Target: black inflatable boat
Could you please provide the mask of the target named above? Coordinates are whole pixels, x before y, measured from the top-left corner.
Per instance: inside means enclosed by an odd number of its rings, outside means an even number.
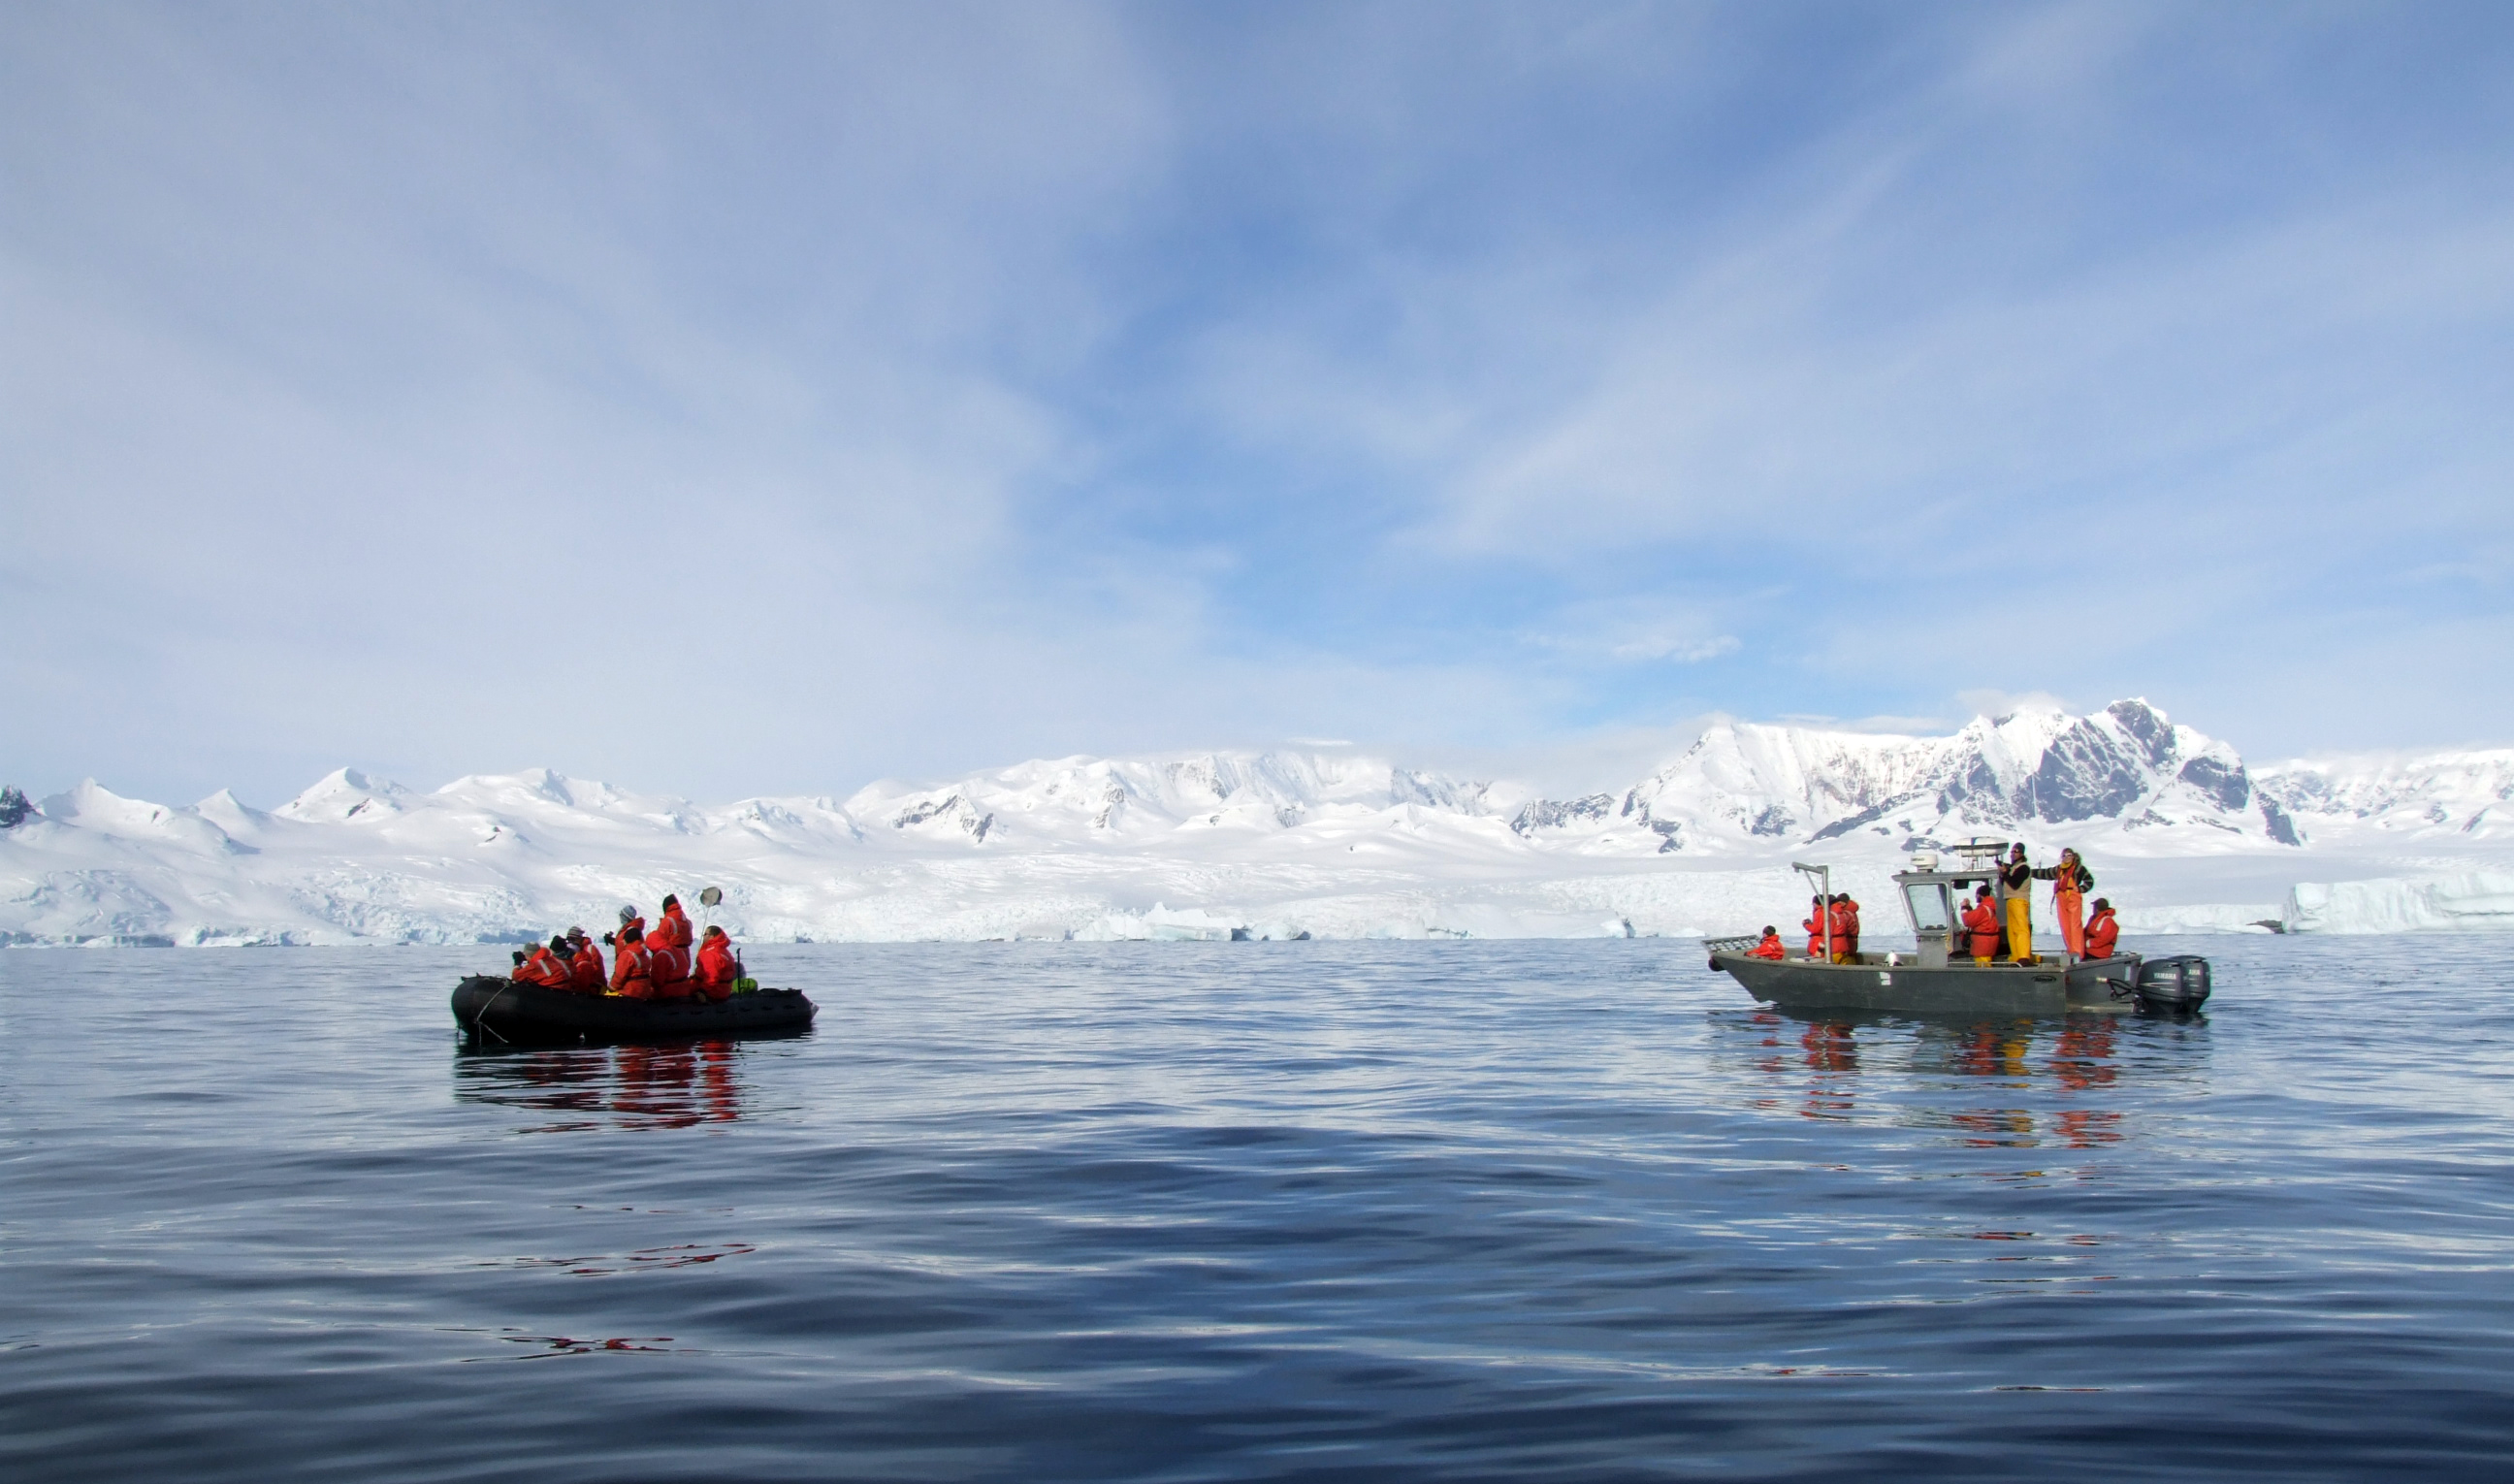
[[[489,976],[470,976],[462,981],[451,996],[454,1017],[466,1037],[487,1044],[550,1044],[636,1042],[793,1035],[809,1029],[817,1007],[800,990],[764,988],[719,1000],[646,1001],[558,990]]]

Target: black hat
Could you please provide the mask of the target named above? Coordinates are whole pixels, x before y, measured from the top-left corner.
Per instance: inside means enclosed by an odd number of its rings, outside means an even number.
[[[673,894],[667,894],[662,900],[662,904],[666,909],[679,905],[677,896]]]

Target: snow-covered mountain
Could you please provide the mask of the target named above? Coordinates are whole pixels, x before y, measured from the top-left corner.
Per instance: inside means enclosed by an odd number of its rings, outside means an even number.
[[[2303,931],[2514,922],[2504,813],[2514,794],[2514,751],[2287,763],[2254,776],[2232,747],[2129,700],[2087,717],[2048,709],[1975,721],[1949,737],[1883,736],[1723,721],[1651,776],[1617,790],[1554,800],[1503,783],[1455,780],[1343,752],[1222,753],[1031,762],[935,786],[874,783],[848,797],[752,798],[713,808],[549,773],[469,776],[425,793],[345,768],[266,813],[223,791],[185,808],[122,798],[90,781],[0,824],[0,937],[11,943],[311,943],[514,941],[711,883],[725,888],[716,919],[749,940],[1044,937],[1545,936],[1734,931],[1788,917],[1804,893],[1788,862],[1818,859],[1855,891],[1885,901],[1888,875],[1917,844],[1984,835],[2025,839],[2040,860],[2066,844],[2084,853],[2134,930],[2233,928],[2269,921]]]
[[[2142,701],[2129,700],[2086,718],[2044,709],[1973,722],[1946,739],[1874,735],[1734,723],[1713,726],[1680,758],[1624,793],[1530,803],[1514,822],[1524,833],[1584,832],[1608,840],[1637,829],[1656,835],[1660,852],[1764,853],[1773,841],[1813,844],[1861,832],[1904,840],[2070,826],[2090,841],[2101,833],[2200,829],[2293,847],[2302,843],[2290,808],[2252,786],[2242,758],[2229,746],[2169,720]]]

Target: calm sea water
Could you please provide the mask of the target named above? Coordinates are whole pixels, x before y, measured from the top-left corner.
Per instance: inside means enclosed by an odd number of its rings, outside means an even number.
[[[2514,942],[2211,940],[2220,989],[2205,1020],[1812,1023],[1761,1011],[1683,943],[811,947],[751,952],[768,981],[805,985],[825,1008],[806,1040],[471,1056],[458,1051],[445,999],[460,970],[502,963],[504,949],[6,951],[0,967],[0,1472],[12,1479],[1129,1479],[2031,1476],[2505,1477],[2514,1467]]]

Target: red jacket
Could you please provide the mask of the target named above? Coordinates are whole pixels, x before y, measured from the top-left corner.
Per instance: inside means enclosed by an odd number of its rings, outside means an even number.
[[[1830,904],[1828,912],[1837,948],[1845,950],[1854,944],[1860,931],[1857,903],[1846,899]]]
[[[719,934],[703,941],[697,953],[697,978],[701,983],[711,987],[722,986],[728,988],[740,975],[740,965],[729,937]]]
[[[2088,959],[2092,960],[2106,959],[2114,955],[2120,930],[2114,911],[2109,907],[2095,913],[2086,926],[2085,948]]]
[[[539,983],[549,988],[565,988],[568,982],[568,961],[550,950],[548,943],[543,943],[540,948],[533,948],[533,956],[526,958],[513,975],[516,983]]]
[[[647,945],[652,949],[660,949],[668,947],[688,948],[694,941],[693,927],[676,902],[663,909],[654,927],[646,936]]]
[[[1748,955],[1759,959],[1781,960],[1786,958],[1786,949],[1776,932],[1765,934]]]
[[[632,929],[624,930],[617,942],[614,967],[609,986],[613,993],[632,998],[645,999],[653,997],[654,988],[651,977],[650,954],[637,938],[628,936]]]
[[[606,977],[603,961],[598,947],[588,940],[576,953],[570,962],[570,987],[577,990],[599,991],[605,986]]]
[[[662,910],[653,928],[645,933],[644,943],[650,954],[650,974],[658,998],[675,998],[687,995],[693,961],[689,948],[693,939],[692,926],[676,902]]]
[[[677,998],[688,994],[691,983],[691,955],[687,948],[676,946],[661,946],[651,937],[646,943],[649,956],[649,975],[658,998]]]
[[[1975,904],[1963,913],[1963,922],[1970,936],[1971,957],[1986,958],[1996,955],[2000,934],[2000,917],[1994,905],[1976,899]]]

